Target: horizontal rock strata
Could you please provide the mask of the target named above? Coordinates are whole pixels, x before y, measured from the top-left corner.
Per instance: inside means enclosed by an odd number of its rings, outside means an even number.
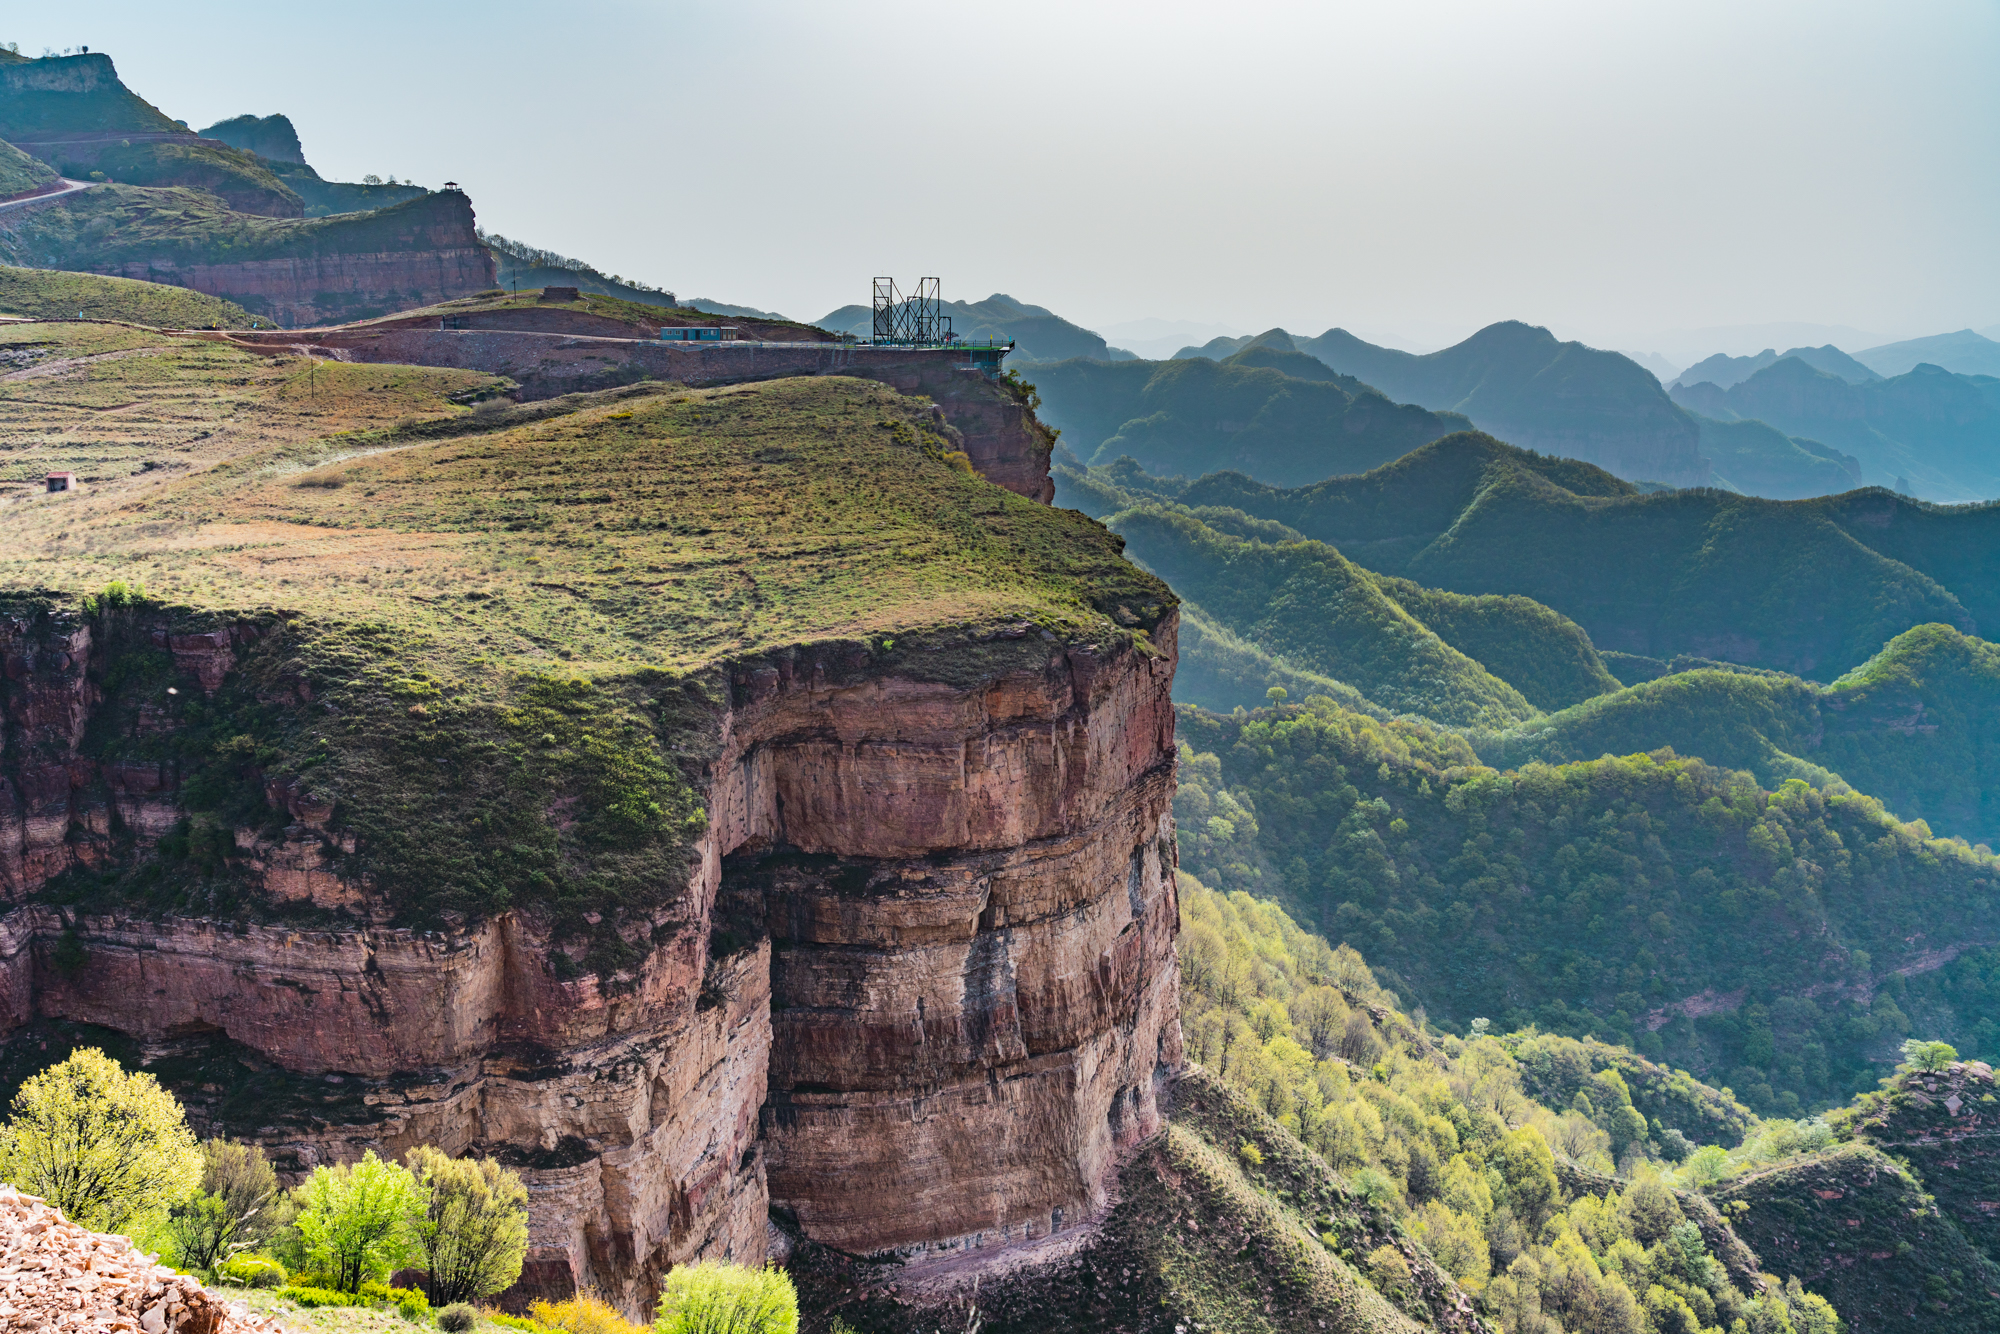
[[[101,699],[86,624],[0,619],[6,747],[0,751],[0,884],[16,907],[0,917],[0,1026],[27,1037],[54,1024],[100,1024],[138,1041],[204,1126],[264,1141],[287,1172],[422,1143],[504,1157],[530,1183],[532,1251],[514,1302],[593,1285],[632,1311],[649,1304],[667,1267],[699,1258],[763,1259],[772,1206],[806,1236],[862,1252],[996,1246],[1077,1225],[1102,1205],[1118,1151],[1157,1128],[1156,1082],[1179,1065],[1171,818],[1173,619],[1143,649],[1051,644],[957,684],[855,673],[801,648],[734,667],[707,783],[710,824],[689,883],[646,923],[646,961],[614,986],[572,972],[542,925],[513,913],[435,933],[408,930],[335,869],[344,838],[324,808],[275,778],[265,796],[293,822],[282,841],[238,830],[241,864],[275,903],[308,901],[352,924],[338,931],[69,910],[30,900],[55,874],[112,856],[111,819],[142,849],[182,817],[170,764],[87,761],[79,749]],[[156,636],[192,692],[215,689],[229,670],[244,630]]]

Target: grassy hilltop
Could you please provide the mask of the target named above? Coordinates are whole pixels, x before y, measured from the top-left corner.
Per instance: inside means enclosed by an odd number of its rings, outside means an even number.
[[[1164,586],[1120,560],[1116,539],[1080,516],[1031,503],[952,466],[925,405],[868,382],[816,377],[694,393],[659,385],[521,407],[455,407],[494,381],[468,372],[266,359],[217,343],[91,325],[0,328],[0,348],[40,346],[61,374],[0,385],[0,415],[39,470],[66,465],[87,478],[81,492],[10,500],[0,580],[17,615],[97,619],[108,701],[92,754],[171,757],[183,766],[192,820],[158,861],[78,874],[50,891],[60,897],[253,912],[230,880],[227,829],[266,819],[257,773],[297,774],[362,836],[354,871],[373,876],[406,918],[537,904],[581,930],[584,913],[647,906],[676,881],[699,804],[685,771],[728,687],[717,666],[795,644],[839,642],[845,661],[944,679],[969,678],[1045,645],[992,638],[991,628],[1033,623],[1068,641],[1129,642],[1174,605]],[[247,622],[260,637],[214,702],[183,689],[142,628],[161,619],[183,629]],[[149,433],[87,410],[142,386],[179,422]],[[592,818],[558,829],[547,811],[551,786],[583,797]],[[180,725],[168,735],[132,731],[141,710],[163,710]],[[596,938],[610,967],[620,950],[609,917]],[[76,436],[49,430],[67,416],[87,428]]]
[[[231,302],[189,289],[131,279],[57,270],[0,266],[0,314],[59,320],[72,317],[120,321],[162,328],[250,328],[256,321],[247,311]]]

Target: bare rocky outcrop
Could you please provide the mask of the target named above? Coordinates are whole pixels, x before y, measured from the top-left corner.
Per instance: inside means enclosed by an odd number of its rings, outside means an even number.
[[[280,1326],[210,1292],[194,1279],[156,1265],[124,1236],[97,1234],[71,1223],[46,1202],[0,1186],[0,1327],[10,1331],[83,1330],[142,1334],[282,1334]]]
[[[201,1074],[175,1085],[199,1124],[264,1141],[287,1171],[425,1144],[503,1156],[530,1182],[532,1251],[515,1301],[594,1285],[633,1310],[650,1301],[666,1268],[696,1258],[762,1259],[772,1210],[802,1235],[853,1251],[985,1250],[1078,1226],[1102,1208],[1120,1151],[1159,1128],[1156,1084],[1179,1065],[1172,828],[1174,621],[1122,648],[1015,637],[1010,653],[915,675],[871,670],[832,646],[798,648],[733,665],[706,779],[709,821],[688,883],[632,931],[647,946],[642,964],[617,979],[580,975],[544,925],[519,912],[433,931],[409,930],[338,866],[345,836],[302,786],[272,777],[265,798],[289,820],[283,838],[239,830],[241,864],[273,902],[336,914],[337,929],[61,907],[31,899],[55,875],[155,841],[182,816],[171,762],[89,760],[81,743],[103,701],[88,621],[19,615],[0,621],[6,745],[0,752],[0,887],[14,907],[0,918],[0,1024],[24,1034],[59,1020],[115,1028],[181,1071],[223,1058],[260,1080],[252,1095]],[[216,691],[253,626],[153,634],[191,693]]]

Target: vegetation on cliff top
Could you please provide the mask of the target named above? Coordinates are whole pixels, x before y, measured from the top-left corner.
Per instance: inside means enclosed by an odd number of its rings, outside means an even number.
[[[300,197],[254,154],[190,137],[186,139],[123,141],[116,143],[51,144],[45,149],[62,175],[75,180],[113,181],[127,186],[187,188],[211,193],[236,211],[276,218],[302,218],[305,207]]]
[[[0,260],[37,267],[80,270],[134,263],[182,266],[349,253],[426,251],[451,243],[473,246],[471,211],[463,196],[449,192],[427,195],[382,209],[310,219],[268,217],[232,210],[221,196],[196,188],[110,184],[72,195],[0,231]]]
[[[0,326],[0,363],[10,371],[38,372],[0,381],[0,496],[27,494],[34,505],[47,471],[74,471],[88,491],[69,498],[98,497],[106,487],[156,484],[244,453],[356,430],[378,431],[401,422],[471,418],[458,401],[491,395],[508,384],[499,377],[461,369],[315,362],[292,354],[259,355],[221,341],[85,322]],[[178,289],[87,275],[0,270],[0,290],[52,301],[73,292],[124,302],[142,298],[142,314],[159,301],[172,312],[200,313],[204,306],[176,307],[176,301],[205,303],[212,299]],[[36,527],[33,509],[10,513],[5,554],[19,554],[14,533]]]
[[[249,328],[254,318],[237,304],[186,288],[119,277],[41,269],[0,266],[0,313],[58,320],[74,317],[127,322],[159,328]]]
[[[113,131],[181,133],[185,128],[125,87],[117,76],[110,57],[101,53],[9,60],[20,83],[0,101],[0,139],[17,140],[41,135],[93,131]]]
[[[552,302],[543,299],[543,288],[516,292],[494,289],[480,293],[356,322],[360,326],[426,321],[442,317],[459,317],[497,311],[575,311],[631,324],[634,337],[652,338],[663,324],[688,323],[715,324],[718,318],[692,307],[645,303],[608,293],[580,289],[576,301]],[[744,330],[745,336],[776,341],[825,341],[824,331],[786,320],[761,319],[732,319],[729,323]]]
[[[380,432],[354,432],[239,452],[192,474],[146,474],[14,503],[0,573],[23,615],[73,616],[87,594],[120,585],[96,610],[104,707],[87,743],[94,759],[177,766],[191,822],[162,843],[162,857],[74,873],[50,892],[75,903],[138,898],[159,908],[235,914],[262,911],[233,886],[233,830],[262,828],[273,839],[290,817],[266,801],[267,784],[281,781],[359,840],[340,868],[355,883],[371,883],[406,921],[534,904],[594,943],[582,966],[609,972],[636,949],[628,927],[675,890],[704,815],[691,785],[732,682],[711,670],[774,650],[823,644],[830,676],[877,670],[967,682],[1003,666],[1046,666],[1050,639],[1113,646],[1139,640],[1174,606],[1166,587],[1122,560],[1117,539],[1083,517],[1021,499],[956,467],[930,408],[872,382],[818,377],[691,393],[660,384],[520,408],[497,406]],[[202,697],[150,634],[236,626],[238,665],[213,699]],[[260,402],[305,390],[310,367],[297,365]],[[196,342],[229,366],[249,362],[239,351]],[[138,722],[160,715],[176,724],[162,733]]]

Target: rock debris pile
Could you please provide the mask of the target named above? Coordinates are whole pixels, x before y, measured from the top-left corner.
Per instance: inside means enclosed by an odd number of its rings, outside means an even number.
[[[130,1334],[283,1334],[282,1326],[224,1302],[194,1279],[153,1263],[123,1236],[97,1234],[67,1222],[58,1210],[33,1197],[0,1186],[0,1329],[12,1334],[54,1334],[58,1331],[123,1332]]]

